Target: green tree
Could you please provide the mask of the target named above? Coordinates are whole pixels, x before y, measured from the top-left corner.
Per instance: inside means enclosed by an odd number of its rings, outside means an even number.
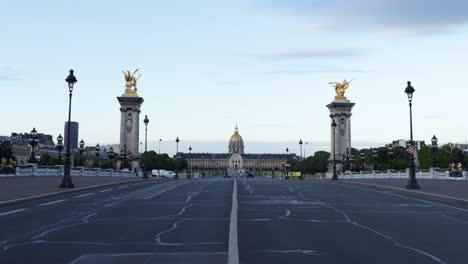
[[[0,162],[1,160],[1,159],[5,158],[8,160],[12,157],[13,153],[12,152],[12,147],[13,147],[11,142],[9,141],[2,141],[4,142],[0,142]]]
[[[328,166],[330,155],[330,153],[325,151],[318,151],[316,152],[315,152],[313,157],[312,158],[312,172],[317,173],[323,173],[327,171],[328,170]]]
[[[431,149],[429,146],[425,145],[426,146],[422,146],[420,150],[418,150],[417,154],[421,170],[422,169],[427,169],[431,167],[432,163],[432,156]]]
[[[55,158],[48,154],[43,154],[38,162],[38,165],[45,166],[51,166],[60,165],[63,163],[61,159]]]

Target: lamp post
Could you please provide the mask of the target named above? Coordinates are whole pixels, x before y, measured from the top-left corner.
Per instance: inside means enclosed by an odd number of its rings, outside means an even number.
[[[120,151],[121,166],[122,168],[126,168],[127,166],[127,147],[125,143],[123,147]]]
[[[100,147],[99,143],[98,143],[95,148],[95,154],[97,158],[97,167],[99,167],[99,161],[100,151]]]
[[[288,173],[289,159],[289,149],[287,146],[286,151],[286,158],[285,173],[285,179],[289,179]]]
[[[31,151],[29,161],[30,163],[34,163],[36,162],[35,147],[38,143],[38,138],[37,140],[38,134],[35,128],[33,128],[33,129],[30,133],[31,138],[29,142],[29,143],[31,146]]]
[[[346,164],[345,162],[346,166],[345,170],[351,170],[350,165],[350,150],[347,146],[346,151],[345,158]]]
[[[147,129],[149,121],[148,117],[147,116],[146,114],[145,116],[144,122],[145,124],[145,152],[147,152]]]
[[[59,159],[61,160],[62,158],[61,153],[63,149],[64,145],[63,147],[63,138],[60,133],[59,136],[57,138],[57,143],[56,147],[59,153],[58,158]]]
[[[83,159],[83,155],[85,143],[83,140],[83,138],[79,143],[80,160],[81,166],[84,166]]]
[[[393,148],[391,144],[388,144],[387,148],[388,160],[388,170],[391,170],[392,158],[393,152]]]
[[[302,181],[304,179],[303,172],[303,163],[302,148],[303,142],[301,138],[299,142],[300,148],[300,163],[301,161],[300,166],[301,177]]]
[[[336,168],[336,129],[337,125],[333,116],[331,116],[332,118],[332,123],[331,125],[333,133],[333,173],[332,180],[338,180],[338,178]]]
[[[438,148],[438,140],[435,134],[431,140],[432,159],[432,166],[433,168],[437,167],[436,156],[437,155],[435,155]]]
[[[178,146],[178,145],[180,141],[178,137],[177,137],[175,141],[176,143],[176,147],[175,164],[176,173],[175,178],[178,179],[179,179],[178,175],[179,163]]]
[[[107,153],[109,160],[110,160],[112,169],[114,169],[114,165],[113,160],[115,154],[112,146],[111,146],[108,151]]]
[[[66,152],[66,156],[64,168],[64,175],[60,188],[74,188],[70,174],[71,167],[70,152],[70,140],[71,114],[71,110],[72,94],[74,86],[74,85],[77,81],[76,77],[74,75],[74,71],[70,69],[69,73],[69,76],[64,80],[68,83],[69,93],[69,103],[68,120],[67,133]]]
[[[160,166],[161,154],[160,147],[162,139],[159,139],[158,146],[158,177],[160,177]]]
[[[192,167],[191,160],[191,154],[192,148],[193,147],[189,146],[189,177],[187,178],[191,179],[192,175],[191,174]]]
[[[411,81],[408,81],[407,84],[405,91],[408,97],[409,106],[410,114],[410,144],[413,148],[414,146],[413,137],[412,116],[412,104],[413,94],[415,90],[411,85]],[[414,160],[415,160],[414,154],[410,154],[409,159],[410,157],[410,173],[408,181],[406,187],[408,189],[420,189],[420,187],[417,182],[415,172],[415,164]]]

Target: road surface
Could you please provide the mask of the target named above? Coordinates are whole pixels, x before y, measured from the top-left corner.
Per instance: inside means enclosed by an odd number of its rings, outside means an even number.
[[[402,192],[330,181],[306,181],[270,179],[214,179],[182,180],[166,182],[149,182],[127,183],[66,194],[0,207],[0,263],[239,263],[358,263],[457,263],[468,264],[468,205],[452,200]]]

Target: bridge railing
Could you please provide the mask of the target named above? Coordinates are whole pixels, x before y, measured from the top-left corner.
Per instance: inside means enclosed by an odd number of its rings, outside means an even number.
[[[16,169],[15,174],[0,175],[0,177],[10,177],[33,176],[52,176],[63,177],[64,173],[64,165],[50,166],[38,166],[35,164],[31,164],[29,165],[22,165],[15,168]],[[71,177],[82,176],[110,176],[127,177],[131,177],[142,176],[141,172],[136,173],[126,170],[116,170],[108,169],[92,168],[76,167],[72,167],[70,173]]]
[[[398,170],[376,171],[370,171],[352,172],[350,171],[342,172],[337,176],[341,179],[401,179],[409,177],[409,169],[405,170]],[[416,170],[416,179],[429,179],[452,180],[468,180],[468,171],[462,171],[462,177],[451,177],[449,170],[436,168],[432,168],[428,169]],[[331,175],[327,173],[327,178],[331,178]]]

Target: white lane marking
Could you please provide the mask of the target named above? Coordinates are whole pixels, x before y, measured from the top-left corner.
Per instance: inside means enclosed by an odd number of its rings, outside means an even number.
[[[99,191],[101,193],[107,192],[113,190],[113,188],[109,188],[111,189],[107,189]]]
[[[228,257],[228,264],[239,264],[238,238],[237,222],[238,218],[238,210],[237,187],[237,182],[235,179],[234,181],[232,199],[231,215],[230,220],[229,240]]]
[[[75,196],[72,198],[79,198],[89,196],[95,194],[93,193],[85,193],[87,194],[77,195],[79,196]]]
[[[453,206],[443,204],[426,200],[403,195],[401,195],[393,193],[388,193],[390,192],[376,190],[371,188],[353,185],[340,185],[343,186],[349,187],[351,188],[362,189],[379,193],[397,197],[413,200],[425,203],[439,206],[448,208],[462,211],[467,212],[468,210],[468,209],[461,208]]]
[[[58,203],[66,201],[66,199],[60,199],[62,200],[58,200],[46,203],[40,204],[37,206],[45,206]]]
[[[186,184],[190,181],[186,181],[188,182],[184,182],[176,185],[167,189],[161,191],[155,194],[151,195],[144,199],[150,199],[165,192],[175,188],[181,185]]]
[[[125,186],[120,186],[116,188],[118,189],[127,188],[129,185],[123,185]]]
[[[28,209],[21,208],[23,209],[19,209],[5,212],[1,213],[0,212],[0,216],[2,216],[15,213],[27,210]]]

